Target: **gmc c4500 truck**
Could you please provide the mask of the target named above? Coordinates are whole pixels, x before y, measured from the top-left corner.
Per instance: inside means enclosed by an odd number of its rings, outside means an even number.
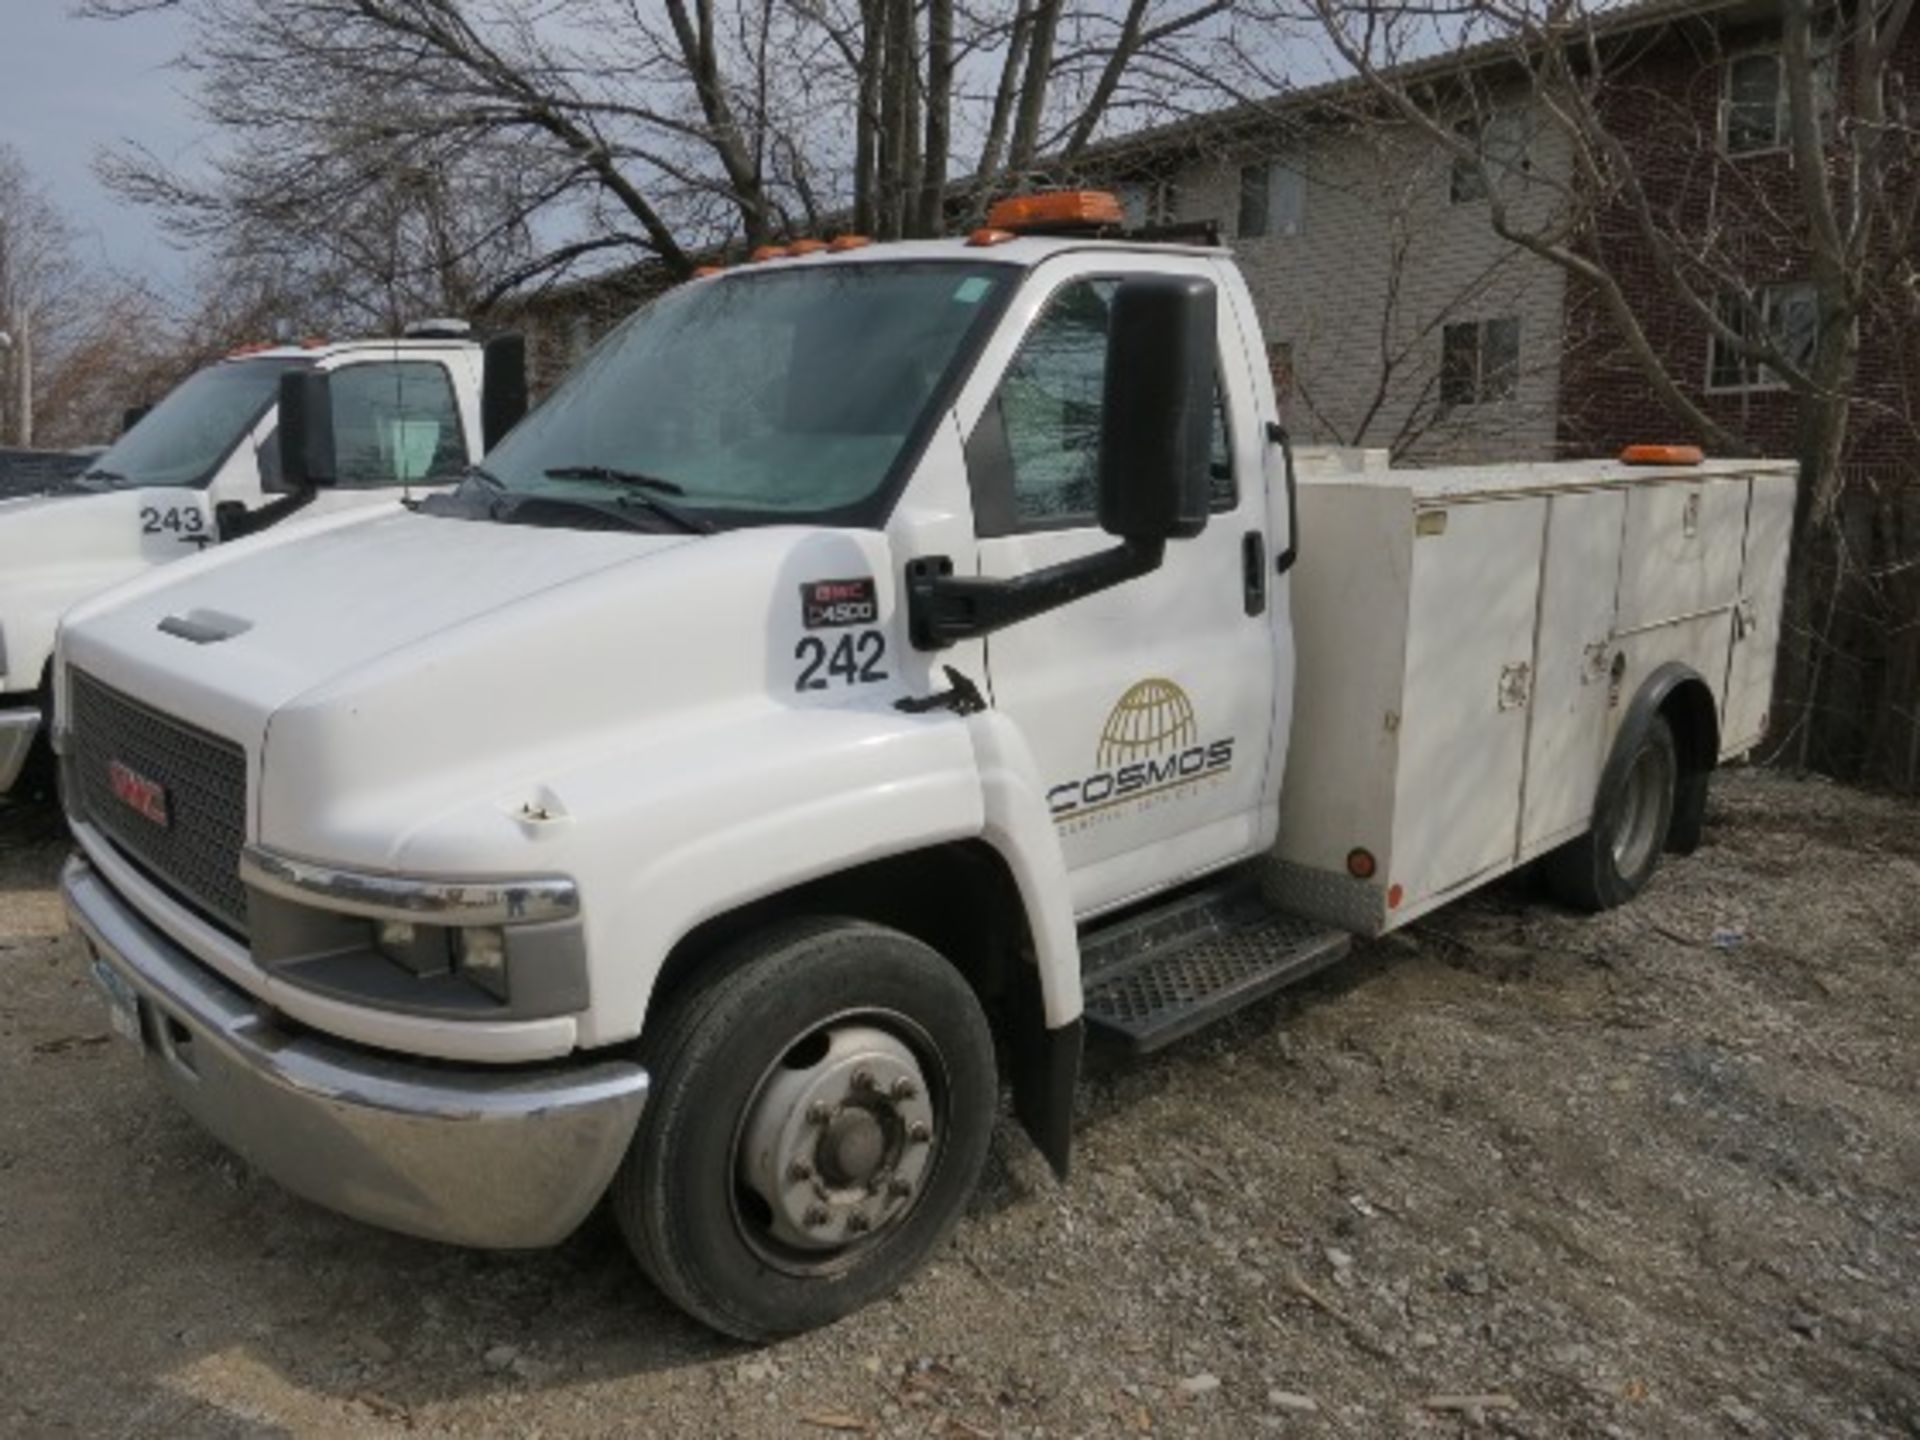
[[[1657,449],[1610,461],[1400,472],[1363,455],[1288,456],[1249,290],[1220,249],[1114,235],[1111,196],[1021,197],[966,240],[809,243],[682,285],[631,317],[457,489],[402,511],[254,541],[74,612],[61,632],[57,739],[77,853],[62,888],[112,1015],[180,1104],[288,1189],[378,1225],[473,1246],[552,1245],[606,1196],[639,1262],[672,1299],[720,1331],[764,1338],[828,1322],[899,1285],[955,1225],[987,1152],[1005,1064],[1018,1118],[1062,1175],[1085,1027],[1150,1050],[1537,856],[1567,900],[1595,909],[1630,899],[1663,855],[1698,843],[1708,774],[1763,733],[1794,487],[1791,468]],[[307,472],[316,400],[288,440],[289,471]]]
[[[249,348],[194,374],[143,415],[85,471],[40,495],[0,500],[0,797],[9,793],[35,749],[49,700],[47,681],[58,618],[73,603],[153,567],[196,554],[218,541],[256,532],[296,512],[307,517],[399,499],[406,487],[450,484],[524,408],[524,363],[519,337],[500,337],[485,347],[461,337],[465,326],[443,321],[412,326],[406,339]],[[283,376],[329,374],[338,397],[340,484],[302,492],[279,469],[277,397]]]

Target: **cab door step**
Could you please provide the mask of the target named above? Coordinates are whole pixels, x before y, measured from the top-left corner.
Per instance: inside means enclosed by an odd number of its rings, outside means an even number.
[[[1269,907],[1253,884],[1238,880],[1181,898],[1083,934],[1081,941],[1085,1019],[1090,1026],[1123,1038],[1136,1053],[1150,1053],[1339,959],[1350,947],[1348,934]]]

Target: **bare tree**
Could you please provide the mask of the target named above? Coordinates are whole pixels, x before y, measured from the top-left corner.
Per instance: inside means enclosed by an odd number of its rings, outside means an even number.
[[[506,0],[293,0],[267,7],[244,0],[80,0],[82,13],[110,17],[169,7],[190,17],[194,41],[179,63],[197,78],[203,110],[230,142],[207,172],[181,175],[140,149],[121,149],[104,167],[116,190],[156,207],[192,242],[277,257],[319,281],[362,277],[361,309],[438,295],[448,307],[484,308],[506,294],[616,259],[650,258],[683,275],[699,253],[733,243],[747,247],[836,223],[884,238],[939,233],[966,193],[977,208],[995,189],[1092,143],[1112,114],[1143,120],[1203,84],[1235,0],[1015,0],[1011,6],[937,0],[560,0],[535,12]]]
[[[57,352],[66,331],[70,305],[81,275],[73,255],[74,231],[10,146],[0,145],[0,337],[0,442],[30,447],[36,440],[36,406],[47,357]]]

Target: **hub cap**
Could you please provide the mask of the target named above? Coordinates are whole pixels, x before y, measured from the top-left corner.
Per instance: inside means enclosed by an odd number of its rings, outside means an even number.
[[[907,1044],[866,1017],[828,1023],[795,1042],[765,1076],[747,1108],[736,1161],[739,1181],[763,1202],[770,1214],[764,1237],[816,1260],[858,1243],[900,1222],[916,1203],[938,1142],[934,1107],[920,1063]]]

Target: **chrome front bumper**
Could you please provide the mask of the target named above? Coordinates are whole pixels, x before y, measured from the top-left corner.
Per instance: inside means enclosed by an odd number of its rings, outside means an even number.
[[[37,709],[0,710],[0,795],[7,793],[22,770],[41,726],[41,715]]]
[[[214,976],[127,906],[85,859],[76,855],[63,872],[60,890],[71,921],[100,965],[137,997],[139,1039],[163,1085],[208,1131],[291,1191],[332,1209],[390,1229],[459,1244],[495,1248],[539,1247],[559,1242],[585,1217],[609,1183],[635,1130],[649,1088],[646,1071],[624,1060],[492,1069],[407,1059],[327,1040],[311,1031],[286,1028],[253,1000]]]

